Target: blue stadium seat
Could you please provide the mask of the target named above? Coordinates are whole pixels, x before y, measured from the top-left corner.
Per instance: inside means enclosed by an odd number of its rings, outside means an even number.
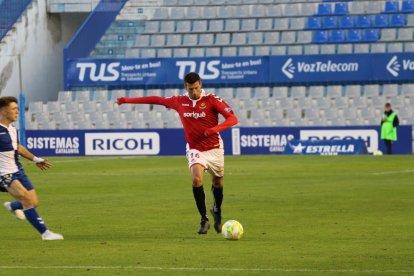
[[[406,19],[405,15],[401,14],[394,14],[391,16],[390,27],[402,27],[406,25]]]
[[[322,31],[315,31],[314,36],[314,42],[317,43],[327,43],[328,41],[328,32],[326,31],[320,30]]]
[[[337,2],[339,3],[335,3],[334,10],[334,14],[337,15],[344,15],[348,14],[348,4],[343,2]]]
[[[322,15],[327,16],[325,15],[330,15],[332,14],[331,5],[332,4],[320,3],[322,4],[318,4],[318,9],[317,13],[318,15]]]
[[[380,36],[379,34],[379,30],[377,29],[368,29],[364,31],[364,36],[363,40],[367,42],[374,42],[378,41]]]
[[[308,18],[307,27],[309,29],[320,29],[322,28],[321,19],[320,17],[310,17]]]
[[[331,34],[331,39],[330,41],[334,43],[341,43],[345,42],[345,31],[343,30],[333,30]]]
[[[360,42],[362,41],[362,37],[361,30],[353,29],[352,30],[348,30],[347,39],[348,42]]]
[[[362,15],[357,17],[357,23],[355,27],[362,28],[370,28],[371,26],[371,17],[366,15]]]
[[[414,11],[414,1],[412,0],[406,0],[402,2],[402,9],[401,11],[405,13],[413,13]]]
[[[399,1],[386,1],[385,6],[384,12],[387,13],[398,13],[399,11]]]
[[[338,24],[337,23],[337,17],[335,16],[331,16],[327,17],[324,17],[323,20],[323,28],[326,29],[336,29]]]
[[[339,27],[341,28],[345,28],[345,29],[349,28],[353,28],[354,26],[354,17],[350,16],[344,16],[340,18],[339,23]]]
[[[374,19],[374,23],[373,26],[379,28],[384,28],[389,26],[388,19],[388,15],[375,15]]]

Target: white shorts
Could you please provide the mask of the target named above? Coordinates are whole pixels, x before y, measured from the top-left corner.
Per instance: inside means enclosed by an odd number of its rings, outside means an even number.
[[[207,151],[202,152],[194,149],[188,149],[186,155],[188,162],[189,169],[196,164],[202,165],[205,169],[207,171],[211,174],[218,177],[224,177],[224,149],[218,148],[219,149],[214,149]]]

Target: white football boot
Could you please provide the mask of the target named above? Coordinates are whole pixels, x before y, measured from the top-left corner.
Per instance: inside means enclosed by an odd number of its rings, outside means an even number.
[[[64,240],[64,239],[63,235],[56,233],[53,232],[49,230],[47,230],[40,236],[42,236],[42,240]]]
[[[5,207],[7,211],[11,212],[11,213],[16,216],[15,217],[21,220],[25,220],[26,218],[24,213],[23,210],[20,209],[16,210],[12,210],[11,206],[11,202],[4,202],[4,207]]]

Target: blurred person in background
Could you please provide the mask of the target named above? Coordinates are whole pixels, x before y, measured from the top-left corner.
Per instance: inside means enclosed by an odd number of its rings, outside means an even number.
[[[384,140],[386,147],[386,154],[392,155],[392,143],[397,140],[397,126],[399,126],[399,120],[396,112],[393,111],[390,103],[386,103],[384,107],[384,113],[382,114],[381,123],[381,139]]]

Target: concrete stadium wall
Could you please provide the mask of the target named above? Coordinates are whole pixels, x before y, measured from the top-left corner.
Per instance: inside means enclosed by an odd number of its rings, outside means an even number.
[[[20,93],[18,56],[21,55],[22,82],[23,90],[26,96],[28,102],[33,101],[57,100],[57,91],[63,90],[63,49],[86,18],[88,13],[54,14],[47,13],[46,1],[39,0],[33,2],[31,7],[2,42],[0,46],[0,95],[12,95],[16,96]]]

